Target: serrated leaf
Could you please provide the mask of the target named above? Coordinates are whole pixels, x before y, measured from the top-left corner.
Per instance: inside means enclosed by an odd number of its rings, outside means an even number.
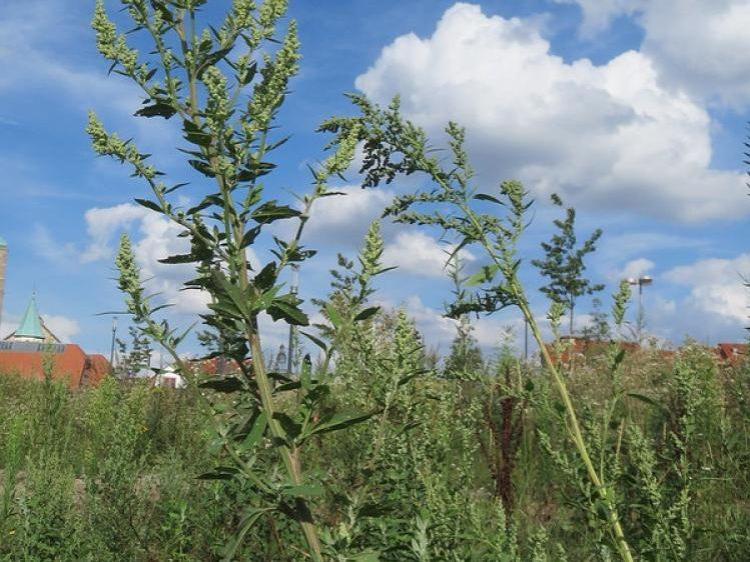
[[[305,326],[309,325],[309,320],[306,314],[299,309],[295,304],[293,304],[281,297],[272,301],[271,305],[267,308],[267,312],[275,322],[283,318],[289,324],[301,326]]]

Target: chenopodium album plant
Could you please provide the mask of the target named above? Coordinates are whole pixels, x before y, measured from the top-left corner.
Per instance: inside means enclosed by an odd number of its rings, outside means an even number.
[[[488,263],[467,282],[476,289],[472,296],[454,303],[451,312],[455,317],[470,312],[490,314],[506,307],[515,306],[522,312],[538,345],[547,369],[561,397],[566,415],[566,429],[586,469],[586,473],[599,497],[613,544],[624,561],[633,559],[619,519],[614,490],[604,480],[592,459],[564,378],[552,360],[530,306],[526,291],[519,278],[520,261],[516,248],[527,224],[527,213],[532,203],[522,185],[516,181],[503,181],[496,196],[479,190],[474,184],[474,174],[464,147],[465,130],[451,122],[446,129],[452,158],[448,168],[435,155],[423,130],[401,116],[398,98],[386,109],[379,108],[361,96],[353,95],[352,100],[361,112],[360,116],[352,118],[335,118],[323,123],[321,130],[347,136],[354,134],[363,145],[364,156],[361,170],[365,187],[375,187],[383,183],[389,183],[401,175],[420,173],[426,175],[432,187],[396,197],[384,213],[398,222],[426,226],[438,229],[456,242],[453,254],[468,246],[478,246],[484,253]],[[503,215],[490,211],[499,208],[504,210]],[[562,316],[563,310],[557,312],[558,321]]]
[[[301,245],[301,235],[316,200],[337,194],[329,188],[329,179],[340,175],[351,165],[359,135],[357,127],[345,130],[328,145],[334,154],[313,170],[312,193],[300,198],[299,209],[281,204],[266,195],[265,178],[275,167],[267,158],[287,140],[275,138],[275,120],[287,93],[288,82],[298,69],[299,45],[295,23],[290,23],[282,40],[275,40],[278,25],[287,8],[286,0],[266,0],[259,8],[252,0],[235,0],[221,25],[199,31],[197,21],[207,0],[119,0],[135,27],[154,47],[146,58],[133,48],[108,17],[102,0],[98,0],[93,21],[99,51],[111,64],[110,70],[129,78],[145,93],[145,102],[135,115],[145,118],[179,119],[189,148],[180,150],[188,155],[187,164],[202,175],[200,200],[188,209],[172,201],[187,183],[168,184],[150,156],[141,152],[134,143],[107,131],[97,116],[91,112],[87,129],[96,152],[119,160],[150,187],[154,197],[135,201],[178,225],[191,250],[162,260],[166,264],[194,264],[196,276],[185,288],[206,291],[210,297],[209,311],[200,318],[216,335],[220,354],[233,360],[240,375],[206,381],[194,380],[191,366],[179,358],[178,347],[188,336],[155,315],[161,308],[146,294],[130,243],[124,237],[117,261],[120,287],[127,295],[127,309],[143,332],[169,352],[183,375],[209,389],[232,394],[230,412],[216,412],[214,418],[224,451],[223,466],[206,477],[239,480],[254,490],[256,499],[244,511],[233,544],[228,545],[226,556],[231,558],[255,522],[282,514],[299,523],[309,558],[321,561],[325,553],[309,502],[322,491],[304,476],[302,453],[309,438],[363,421],[369,417],[318,410],[329,391],[325,380],[305,371],[297,382],[279,373],[269,372],[264,361],[259,317],[263,314],[292,325],[308,325],[300,300],[279,281],[286,270],[310,258],[315,252]],[[296,233],[288,241],[275,237],[274,258],[254,270],[247,255],[268,225],[283,220],[297,221]],[[279,466],[255,460],[270,447],[275,453]],[[296,400],[284,399],[288,393],[296,393]]]

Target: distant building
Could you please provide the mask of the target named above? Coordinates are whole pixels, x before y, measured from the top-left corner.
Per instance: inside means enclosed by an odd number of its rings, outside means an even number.
[[[39,314],[35,295],[32,295],[19,327],[12,333],[0,342],[0,374],[15,374],[28,378],[43,380],[48,372],[53,380],[60,381],[73,388],[98,384],[110,371],[109,361],[102,355],[87,355],[78,345],[61,343],[59,339],[46,325]]]
[[[737,365],[747,358],[748,354],[748,344],[732,343],[718,343],[716,350],[716,354],[718,355],[719,359],[731,365]]]
[[[171,369],[165,369],[158,372],[154,375],[152,380],[155,387],[172,388],[178,389],[185,388],[187,384],[183,376]]]

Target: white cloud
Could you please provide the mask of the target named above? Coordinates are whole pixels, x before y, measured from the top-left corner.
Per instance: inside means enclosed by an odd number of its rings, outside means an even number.
[[[587,38],[606,29],[617,16],[636,14],[636,22],[642,26],[645,32],[642,51],[655,61],[665,83],[678,88],[683,88],[702,98],[717,98],[725,103],[736,106],[747,106],[750,102],[750,60],[746,55],[750,46],[750,3],[743,0],[557,0],[580,5],[584,16],[581,31]]]
[[[665,90],[651,58],[631,50],[598,67],[585,58],[569,64],[551,53],[535,22],[484,15],[479,6],[459,3],[446,11],[431,38],[420,38],[413,34],[403,35],[383,49],[376,63],[355,81],[358,88],[381,104],[400,93],[404,112],[435,135],[451,118],[467,127],[469,148],[484,183],[494,185],[500,178],[515,177],[524,181],[537,196],[557,192],[578,206],[628,211],[689,222],[746,216],[750,210],[741,173],[711,170],[710,118],[706,110],[685,94]]]
[[[74,343],[75,336],[80,333],[80,325],[76,320],[68,318],[64,316],[54,315],[48,315],[44,314],[42,317],[46,325],[52,333],[60,339],[64,343]]]
[[[664,275],[665,279],[673,283],[690,287],[690,294],[685,303],[708,316],[718,316],[738,326],[744,325],[748,317],[749,291],[743,284],[743,276],[750,274],[750,254],[743,254],[733,259],[710,259],[699,261],[693,264],[674,268]]]
[[[384,189],[363,189],[353,185],[334,189],[345,194],[340,196],[332,196],[318,200],[314,205],[304,233],[304,242],[318,244],[325,243],[348,249],[360,247],[364,237],[371,223],[381,215],[383,210],[392,199],[393,193]]]
[[[113,254],[112,239],[116,233],[138,221],[145,220],[152,212],[143,207],[127,203],[111,207],[101,208],[93,208],[86,211],[85,220],[90,241],[88,246],[81,256],[81,260],[85,263],[109,258]]]
[[[644,2],[641,0],[552,0],[560,4],[578,4],[581,8],[583,15],[583,20],[581,24],[580,31],[581,35],[586,38],[591,38],[596,34],[606,29],[616,17],[626,14],[631,14],[637,11]]]
[[[625,279],[634,278],[636,279],[648,273],[654,268],[655,264],[651,260],[644,258],[640,258],[629,261],[619,273],[616,279]]]
[[[432,277],[442,277],[446,275],[445,265],[455,246],[445,244],[441,245],[435,238],[419,231],[413,230],[406,230],[398,233],[393,241],[386,245],[382,259],[383,263],[387,266],[397,266],[400,272],[404,272],[419,276]],[[469,262],[476,259],[469,251],[461,250],[459,254],[463,262]]]

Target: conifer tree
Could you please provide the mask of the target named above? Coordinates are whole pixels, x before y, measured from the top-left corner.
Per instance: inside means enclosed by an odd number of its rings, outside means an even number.
[[[581,246],[577,248],[577,237],[575,231],[576,211],[570,206],[566,211],[566,220],[556,219],[554,224],[560,232],[554,234],[550,240],[541,244],[546,256],[543,260],[532,260],[532,264],[538,268],[543,276],[548,279],[549,283],[539,289],[554,302],[564,305],[567,309],[569,316],[569,334],[573,335],[574,312],[577,299],[582,296],[594,294],[604,289],[604,285],[594,284],[583,276],[586,266],[584,262],[585,257],[596,250],[596,244],[602,234],[602,229],[596,229]],[[563,201],[554,193],[551,197],[553,205],[563,208]]]

